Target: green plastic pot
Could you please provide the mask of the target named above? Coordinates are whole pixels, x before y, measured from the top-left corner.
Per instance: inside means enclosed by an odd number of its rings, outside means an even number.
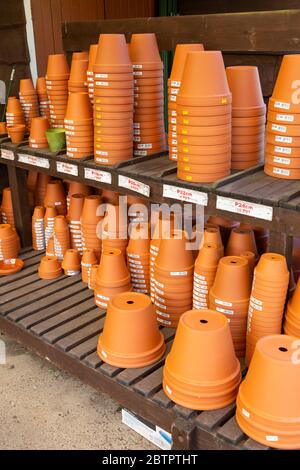
[[[54,129],[49,129],[46,131],[46,135],[49,147],[51,152],[57,152],[63,150],[66,146],[66,138],[65,129],[61,128],[58,128]]]

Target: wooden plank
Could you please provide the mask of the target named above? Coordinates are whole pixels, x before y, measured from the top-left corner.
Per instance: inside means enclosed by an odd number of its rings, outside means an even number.
[[[54,313],[52,306],[51,306],[20,321],[20,323],[23,327],[30,328],[33,333],[39,336],[44,335],[44,340],[51,342],[50,338],[48,334],[54,329],[92,309],[95,307],[94,298],[89,290],[85,290],[72,297],[64,300],[58,304]]]
[[[32,282],[26,283],[22,287],[22,281],[16,281],[16,290],[8,292],[2,294],[0,298],[0,305],[4,305],[10,302],[15,301],[19,304],[24,302],[16,300],[24,297],[30,292],[34,291],[37,295],[39,290],[44,289],[48,286],[51,286],[52,284],[56,284],[57,280],[56,279],[50,280],[44,280],[39,278],[38,274],[34,274],[30,277]]]
[[[243,12],[264,11],[272,10],[293,9],[299,7],[299,0],[244,0],[241,2],[238,0],[201,0],[201,2],[198,0],[177,0],[177,10],[180,15],[208,14],[219,13]]]
[[[7,314],[10,319],[14,321],[18,321],[50,305],[53,305],[59,302],[63,299],[74,294],[74,286],[78,285],[78,279],[72,278],[65,278],[56,283],[39,290],[37,293],[33,292],[23,297],[21,306],[19,300],[8,303],[3,309],[5,314]]]
[[[237,52],[246,51],[250,53],[256,52],[280,55],[285,52],[299,52],[300,35],[298,25],[300,21],[300,9],[287,11],[259,12],[219,14],[187,16],[180,16],[107,20],[103,21],[66,23],[63,27],[63,37],[64,49],[68,51],[86,49],[88,45],[98,40],[99,32],[106,33],[125,33],[128,37],[133,33],[139,33],[152,32],[156,33],[160,50],[174,50],[177,43],[202,42],[208,50],[221,49],[225,52]],[[276,38],[276,50],[274,46],[274,38]]]
[[[37,285],[41,280],[35,270],[33,274],[23,277],[19,279],[4,286],[0,287],[0,304],[7,302],[9,298],[10,293],[10,298],[14,298],[21,297],[24,293],[28,293],[28,285],[32,285],[33,289],[35,289],[39,286]],[[46,286],[45,285],[45,281],[43,281],[42,287]],[[20,295],[19,289],[21,289],[21,293]]]
[[[105,375],[112,378],[116,376],[125,369],[121,368],[119,368],[103,362],[99,367],[99,371]]]
[[[243,444],[243,448],[245,448],[247,450],[256,450],[254,451],[263,450],[271,450],[271,448],[257,442],[249,438]]]
[[[163,371],[163,367],[159,367],[158,369],[153,372],[149,375],[148,375],[140,381],[136,383],[133,387],[134,390],[144,396],[148,397],[154,393],[160,390],[162,386]]]
[[[79,285],[77,289],[77,293],[68,298],[63,300],[55,305],[55,307],[51,306],[35,313],[20,320],[20,325],[25,328],[30,328],[34,334],[40,335],[49,330],[52,327],[50,325],[54,323],[58,326],[58,323],[62,321],[60,314],[65,315],[63,314],[70,313],[71,309],[76,307],[79,312],[78,315],[84,313],[84,306],[86,299],[90,298],[90,292]],[[74,310],[72,313],[74,314]]]
[[[85,358],[83,362],[90,367],[94,369],[98,368],[102,363],[102,361],[98,355],[98,354],[96,351],[90,354],[86,357]]]
[[[187,420],[191,419],[191,418],[196,416],[199,412],[199,411],[189,409],[177,404],[174,407],[174,412],[176,415],[181,417]]]
[[[7,287],[19,280],[36,273],[37,271],[37,267],[39,263],[39,258],[34,258],[27,260],[24,264],[24,268],[20,271],[17,273],[7,276],[3,276],[0,280],[0,287],[7,286]]]
[[[234,415],[236,406],[234,402],[226,407],[218,410],[208,411],[204,411],[197,417],[196,424],[200,427],[211,431],[217,427],[223,425],[228,419]]]
[[[104,321],[104,317],[100,318],[96,315],[97,319],[92,323],[67,336],[56,342],[56,346],[60,349],[66,352],[70,351],[71,349],[99,333],[103,327]]]
[[[238,425],[235,416],[233,416],[230,420],[225,423],[217,432],[217,435],[222,438],[233,444],[237,444],[242,441],[245,437],[245,435]]]
[[[69,353],[72,356],[80,360],[82,360],[90,354],[96,351],[99,335],[98,333],[97,335],[84,342],[70,350]]]
[[[164,408],[169,408],[173,406],[174,406],[174,404],[167,396],[164,392],[163,389],[162,389],[153,395],[152,400]]]

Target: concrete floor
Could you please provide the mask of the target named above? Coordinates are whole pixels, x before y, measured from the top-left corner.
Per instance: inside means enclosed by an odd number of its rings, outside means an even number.
[[[0,365],[0,449],[106,449],[134,450],[139,449],[156,449],[149,442],[121,423],[121,407],[106,395],[101,394],[27,350],[13,340],[0,333],[0,340],[4,340],[6,345],[6,365]]]

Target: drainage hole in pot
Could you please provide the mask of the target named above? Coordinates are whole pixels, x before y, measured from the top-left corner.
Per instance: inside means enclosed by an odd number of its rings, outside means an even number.
[[[237,264],[237,261],[232,261],[234,260],[230,261],[231,264]]]
[[[134,301],[127,301],[127,304],[134,304]]]
[[[200,323],[204,324],[208,323],[208,321],[204,319],[202,319],[201,318]]]
[[[279,350],[282,352],[286,352],[289,350],[287,348],[283,347],[279,347]]]

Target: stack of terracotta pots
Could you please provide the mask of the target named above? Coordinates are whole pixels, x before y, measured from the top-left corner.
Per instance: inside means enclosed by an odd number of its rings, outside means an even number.
[[[23,110],[20,101],[15,97],[9,97],[8,99],[6,111],[6,122],[7,128],[25,124],[25,119]]]
[[[67,152],[67,156],[73,158],[81,158],[89,156],[93,154],[94,143],[93,130],[93,120],[92,107],[89,98],[88,93],[84,92],[77,92],[69,94],[68,104],[64,121],[66,132]],[[76,63],[81,61],[75,61]]]
[[[143,199],[135,196],[127,196],[128,212],[128,223],[132,226],[141,224],[145,224],[148,222],[149,216],[149,208],[146,200]]]
[[[18,235],[15,229],[9,224],[4,224],[0,224],[0,260],[5,260],[14,259],[18,258],[18,253],[20,249],[20,240]]]
[[[11,189],[9,188],[4,188],[2,192],[1,212],[2,222],[5,224],[10,224],[13,228],[15,227],[14,218],[12,199]]]
[[[31,128],[31,119],[39,116],[39,105],[37,93],[34,87],[32,80],[30,79],[24,79],[20,80],[20,84],[19,95],[21,104],[24,114],[26,124],[29,130]]]
[[[50,128],[49,122],[47,117],[36,117],[31,120],[31,126],[29,140],[29,145],[31,148],[38,149],[48,148],[48,142],[46,136],[46,130]]]
[[[298,279],[297,285],[294,293],[291,299],[289,300],[285,314],[284,329],[285,334],[293,336],[300,338],[300,280]]]
[[[92,188],[89,186],[85,185],[85,184],[74,181],[70,181],[66,202],[67,202],[67,208],[69,211],[71,197],[75,194],[81,194],[84,196],[88,196],[92,194]]]
[[[127,211],[127,207],[122,206],[118,205],[114,206],[110,205],[107,205],[104,219],[103,219],[101,236],[103,245],[103,249],[115,248],[120,250],[126,260],[126,250],[128,243]]]
[[[110,300],[116,295],[123,292],[127,292],[132,290],[129,272],[123,255],[119,249],[113,249],[107,250],[103,250],[97,272],[95,294],[95,301],[96,305],[103,309],[106,309]]]
[[[39,106],[40,115],[46,117],[50,123],[50,112],[49,103],[46,85],[46,78],[44,77],[40,77],[37,79],[36,86],[36,91],[38,96]]]
[[[51,176],[48,175],[44,173],[38,173],[36,185],[35,189],[34,194],[35,205],[44,205],[44,201],[46,193],[48,183],[51,181]]]
[[[64,270],[64,274],[68,276],[80,275],[81,264],[81,260],[79,252],[76,250],[70,249],[65,252],[62,263],[62,269]]]
[[[232,149],[231,168],[237,170],[242,170],[258,164],[263,161],[265,132],[265,121],[266,107],[264,103],[260,82],[258,70],[256,66],[233,66],[226,68],[227,77],[230,90],[232,94]]]
[[[179,230],[175,230],[170,234],[170,238],[162,238],[160,244],[158,256],[156,258],[154,266],[155,291],[157,295],[155,299],[156,311],[157,319],[160,324],[171,327],[176,328],[181,315],[192,307],[193,278],[194,260],[192,251],[187,249],[187,241],[186,234]]]
[[[133,65],[134,85],[134,155],[139,156],[145,156],[154,154],[166,150],[166,139],[164,125],[164,96],[163,73],[163,64],[160,56],[155,34],[153,33],[147,33],[145,34],[132,34],[129,50],[131,59]]]
[[[132,66],[124,34],[101,34],[100,37],[94,65],[94,124],[95,128],[94,141],[94,157],[97,164],[104,165],[114,165],[132,157],[133,145],[133,83]]]
[[[89,283],[91,271],[93,265],[97,265],[98,261],[98,259],[95,254],[93,250],[88,249],[84,250],[83,255],[81,261],[81,265],[82,281],[86,283]]]
[[[60,260],[62,260],[66,252],[66,251],[70,249],[70,235],[68,225],[66,220],[64,216],[60,215],[55,217],[54,228],[54,246],[55,256]]]
[[[211,243],[205,243],[200,250],[195,263],[194,272],[193,295],[193,309],[203,309],[208,308],[209,302],[209,292],[214,282],[217,269],[221,254],[217,244]]]
[[[241,373],[240,364],[235,354],[232,340],[227,320],[224,315],[210,310],[190,310],[181,316],[171,351],[167,357],[163,371],[163,389],[169,399],[184,407],[195,410],[212,410],[226,407],[235,401],[241,379]]]
[[[89,273],[88,284],[88,288],[94,291],[95,291],[96,287],[96,283],[97,273],[99,265],[97,264],[93,265],[92,266]]]
[[[46,256],[49,257],[55,257],[54,239],[54,233],[49,239],[47,244],[46,245]]]
[[[217,246],[218,250],[218,255],[220,258],[224,256],[224,248],[221,236],[220,230],[218,226],[211,226],[207,224],[206,224],[204,228],[204,231],[203,242],[207,244],[212,244]]]
[[[58,215],[66,215],[67,211],[66,200],[63,184],[61,180],[53,180],[48,182],[44,199],[44,207],[50,206],[54,206],[56,208]]]
[[[276,253],[267,253],[262,255],[255,269],[248,314],[246,363],[249,364],[253,354],[257,341],[264,336],[274,334],[281,333],[282,319],[289,281],[289,274],[285,257]]]
[[[229,175],[231,163],[231,95],[228,85],[221,51],[197,51],[188,53],[183,73],[180,91],[177,97],[177,115],[185,118],[185,124],[177,125],[178,154],[177,173],[178,178],[185,181],[198,182],[212,182]]]
[[[268,107],[266,141],[265,166],[264,170],[269,175],[277,178],[290,179],[299,179],[300,175],[300,103],[298,97],[298,72],[300,64],[300,54],[284,55],[272,95],[269,100]]]
[[[67,218],[70,232],[71,248],[78,251],[82,256],[83,250],[82,238],[81,221],[81,217],[84,201],[84,196],[81,194],[73,194],[70,199],[70,206]]]
[[[145,294],[127,292],[115,296],[109,303],[103,331],[99,338],[97,350],[99,357],[105,362],[115,367],[128,368],[142,368],[158,361],[163,355],[166,348],[163,335],[159,330],[156,323],[152,304],[149,298]]]
[[[148,224],[143,224],[134,226],[131,232],[129,241],[126,252],[127,252],[127,263],[131,278],[132,286],[134,291],[146,294],[149,294],[150,290],[150,241]]]
[[[101,253],[102,246],[101,235],[98,225],[103,217],[97,215],[98,208],[101,203],[101,198],[97,195],[92,195],[85,197],[81,215],[81,220],[82,240],[83,252],[87,249],[95,251],[94,252],[98,259]]]
[[[248,372],[239,389],[237,400],[236,418],[239,425],[246,435],[266,446],[281,449],[300,449],[300,407],[299,402],[300,386],[299,373],[300,365],[298,352],[300,347],[295,341],[295,337],[283,335],[270,335],[258,341]]]
[[[90,46],[89,53],[89,60],[87,72],[87,80],[88,92],[91,103],[92,105],[94,102],[94,66],[96,58],[98,46],[98,44],[93,44]]]
[[[32,220],[32,246],[34,250],[41,251],[45,250],[46,245],[45,244],[45,239],[44,220],[45,210],[43,206],[36,206],[33,213]]]
[[[211,224],[219,227],[224,247],[225,246],[226,246],[230,235],[233,228],[235,228],[239,227],[240,223],[220,216],[210,216],[207,221],[207,222],[210,226]]]
[[[41,259],[40,264],[38,268],[38,273],[40,278],[46,280],[50,280],[55,279],[61,276],[62,272],[61,264],[56,256],[46,256],[42,258]]]
[[[187,53],[193,51],[200,51],[204,49],[202,44],[179,44],[176,46],[171,73],[168,82],[168,136],[169,158],[171,160],[177,160],[178,149],[177,134],[177,125],[185,125],[185,116],[177,116],[177,96],[180,90],[181,82],[186,59]]]
[[[227,256],[220,260],[213,285],[209,293],[209,307],[225,315],[229,323],[230,328],[237,357],[244,357],[246,348],[247,315],[248,311],[251,288],[251,278],[247,260],[239,256]]]
[[[56,206],[46,206],[45,209],[44,222],[45,242],[45,246],[47,247],[49,239],[53,236],[54,230],[55,217],[58,215],[57,211],[55,207]]]
[[[256,261],[258,260],[258,255],[255,238],[253,230],[249,229],[238,228],[234,228],[231,232],[226,248],[226,256],[240,256],[244,252],[248,251],[254,253]]]
[[[65,117],[68,99],[68,82],[70,73],[68,64],[64,54],[54,54],[48,56],[47,72],[46,77],[47,95],[48,93],[51,121],[51,126],[55,128],[60,128],[64,127],[64,117]]]
[[[79,57],[76,55],[81,53],[73,53],[72,62],[71,64],[70,75],[68,83],[68,87],[69,93],[80,92],[88,92],[87,84],[87,80],[88,58],[88,53],[83,53],[85,55]]]
[[[259,255],[261,255],[267,251],[268,250],[269,236],[269,230],[263,227],[256,226],[251,224],[241,223],[240,226],[241,229],[253,230],[254,233],[257,250]]]

